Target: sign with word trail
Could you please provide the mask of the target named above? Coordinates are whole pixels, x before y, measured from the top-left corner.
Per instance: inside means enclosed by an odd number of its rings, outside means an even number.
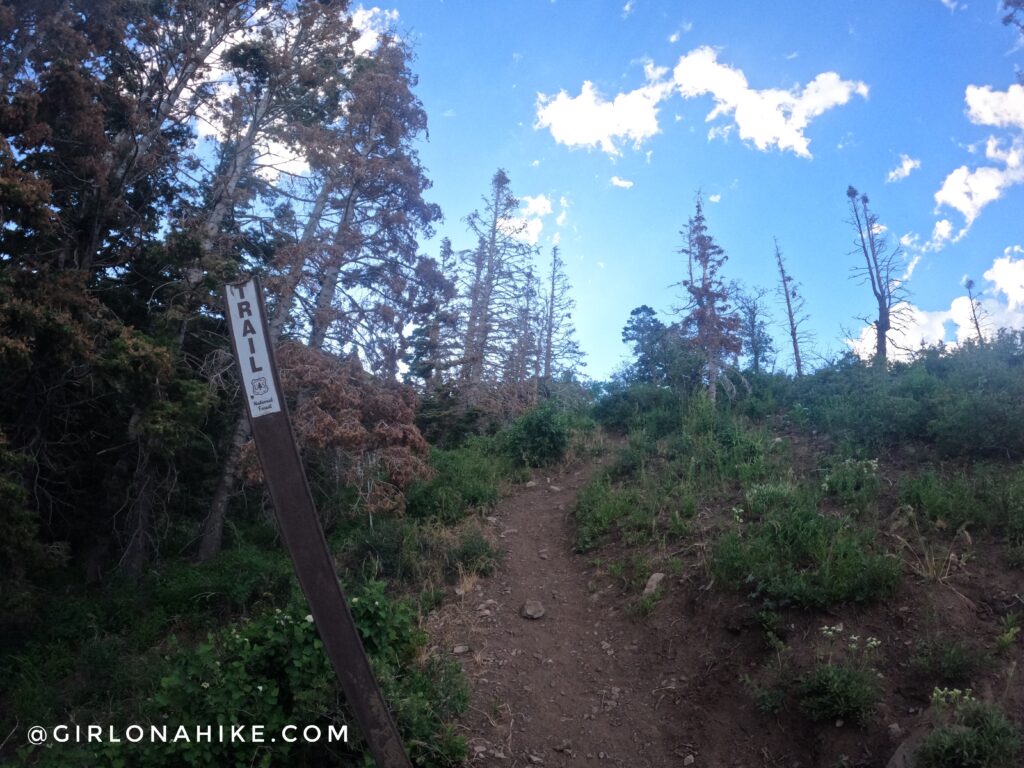
[[[270,339],[268,334],[263,302],[257,299],[258,284],[254,279],[243,283],[226,286],[229,322],[231,326],[233,346],[236,351],[243,388],[250,418],[254,419],[281,411],[279,390],[271,373]]]
[[[244,282],[225,286],[226,310],[233,345],[255,443],[283,539],[328,656],[373,757],[379,768],[412,768],[397,729],[375,679],[356,626],[338,580],[299,455],[278,374],[262,290],[258,277]]]

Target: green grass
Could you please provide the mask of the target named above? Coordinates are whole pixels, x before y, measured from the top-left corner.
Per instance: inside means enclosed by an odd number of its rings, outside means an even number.
[[[976,673],[984,666],[986,659],[965,640],[949,637],[938,637],[919,643],[911,659],[911,667],[926,678],[930,686],[961,686],[969,684]]]
[[[607,476],[601,475],[590,482],[580,491],[574,513],[577,525],[576,538],[576,546],[579,551],[586,551],[593,548],[616,527],[618,523],[630,515],[639,505],[639,495],[635,490],[615,488]]]
[[[904,479],[900,485],[899,496],[900,502],[910,506],[940,529],[955,531],[961,527],[977,532],[982,530],[1005,537],[1012,545],[1024,544],[1024,472],[1018,468],[1009,469],[995,465],[976,465],[969,473],[962,471],[944,475],[931,470]]]
[[[859,459],[848,458],[842,461],[837,461],[827,468],[822,484],[823,492],[836,499],[846,508],[852,512],[862,514],[872,508],[882,487],[878,471],[878,461],[873,459]]]
[[[899,562],[893,558],[873,552],[870,534],[854,527],[849,521],[824,517],[805,506],[770,515],[763,521],[746,525],[742,531],[728,533],[718,540],[713,549],[713,572],[722,582],[733,587],[747,589],[763,599],[780,604],[793,604],[809,608],[820,608],[843,603],[864,603],[886,598],[893,593],[900,576]]]
[[[1019,765],[1018,759],[1021,749],[1020,732],[997,705],[971,700],[958,707],[952,724],[937,729],[926,737],[914,755],[914,768],[1013,768]]]

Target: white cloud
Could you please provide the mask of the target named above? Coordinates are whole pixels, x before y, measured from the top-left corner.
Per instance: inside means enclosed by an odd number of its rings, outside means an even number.
[[[956,236],[947,236],[946,241],[956,242],[966,235],[984,207],[1000,199],[1010,187],[1024,183],[1024,132],[1024,97],[1024,86],[1015,83],[1005,91],[996,91],[990,86],[969,85],[965,91],[967,115],[971,122],[978,125],[1016,129],[1012,136],[1000,138],[990,135],[985,144],[985,157],[993,163],[973,168],[963,164],[948,174],[934,197],[938,214],[944,206],[957,210],[964,218],[964,225]],[[968,153],[977,154],[978,144],[967,146]],[[945,243],[936,240],[937,250]]]
[[[268,139],[257,150],[257,156],[255,162],[255,173],[268,182],[273,182],[282,174],[297,176],[308,172],[309,166],[304,156],[282,143]]]
[[[923,345],[928,346],[934,345],[944,340],[946,335],[946,323],[949,318],[949,311],[926,311],[908,302],[901,302],[893,308],[893,315],[899,317],[899,327],[891,330],[888,335],[887,355],[889,360],[904,360],[910,358],[913,352]],[[873,357],[876,349],[876,332],[874,326],[864,326],[858,338],[845,340],[847,344],[861,359],[869,359]]]
[[[382,9],[376,6],[368,9],[360,5],[352,13],[351,17],[354,28],[359,34],[354,46],[357,55],[362,55],[374,49],[377,45],[379,38],[382,34],[393,32],[399,17],[399,11],[392,9]]]
[[[520,202],[525,215],[527,216],[542,217],[551,214],[553,210],[551,201],[544,193],[536,196],[524,196],[520,198]]]
[[[901,283],[909,280],[912,276],[922,257],[922,254],[918,253],[911,257],[906,267],[904,272],[899,279]]]
[[[564,196],[560,196],[559,203],[560,211],[555,221],[557,226],[561,227],[565,225],[567,218],[568,210],[570,206],[570,202],[568,198]]]
[[[956,0],[940,0],[943,6],[944,6],[952,12],[959,10],[965,9],[967,6],[961,3]]]
[[[1024,182],[1024,138],[1017,135],[1007,149],[998,139],[990,138],[986,150],[987,158],[1002,164],[1002,167],[984,166],[971,170],[965,164],[948,174],[939,191],[935,193],[936,213],[945,205],[960,212],[965,217],[965,225],[959,239],[971,226],[985,206],[999,199],[1009,187]]]
[[[929,244],[926,246],[931,246],[931,250],[939,250],[944,247],[945,243],[952,239],[953,223],[948,219],[941,219],[935,223]]]
[[[906,302],[896,306],[900,316],[900,328],[890,333],[890,357],[894,360],[907,359],[921,344],[934,345],[942,341],[954,345],[977,336],[969,296],[961,295],[952,300],[948,309],[929,311]],[[1024,248],[1017,245],[1004,249],[1004,256],[994,260],[991,268],[985,271],[984,278],[988,284],[980,287],[975,295],[980,304],[982,332],[987,338],[1001,328],[1024,329]],[[846,343],[859,356],[866,359],[873,355],[875,347],[875,332],[873,327],[865,326],[856,339],[847,339]]]
[[[717,203],[721,201],[722,195],[720,194],[714,194],[709,196],[708,200],[712,203]]]
[[[622,10],[622,17],[625,18],[631,14],[635,8],[635,0],[627,0]]]
[[[599,147],[609,155],[620,155],[618,143],[623,140],[631,141],[636,148],[645,140],[659,133],[657,116],[659,103],[671,93],[671,83],[664,82],[665,70],[648,63],[645,67],[646,84],[630,92],[617,94],[610,102],[603,98],[591,81],[585,81],[578,96],[570,96],[563,90],[553,96],[538,93],[536,129],[548,128],[555,141],[571,148],[582,147]]]
[[[541,162],[539,159],[534,159],[536,160],[531,161],[530,165],[535,168],[540,166]]]
[[[804,133],[812,120],[830,109],[848,103],[855,95],[866,99],[870,90],[864,82],[843,79],[834,72],[821,73],[804,86],[790,89],[752,89],[742,71],[718,62],[716,50],[704,45],[682,56],[668,78],[668,70],[648,62],[645,66],[645,84],[637,89],[619,94],[610,100],[603,98],[591,81],[584,81],[578,96],[570,96],[564,89],[555,95],[538,94],[536,129],[548,128],[556,142],[572,147],[599,147],[609,155],[619,155],[621,142],[630,140],[635,148],[660,132],[658,113],[661,102],[678,92],[685,100],[709,94],[714,97],[717,106],[706,116],[706,123],[722,117],[732,117],[732,122],[709,129],[709,138],[726,137],[735,125],[741,138],[763,151],[774,148],[791,151],[802,157],[810,157],[809,142]]]
[[[688,21],[682,23],[677,30],[668,36],[668,42],[675,44],[680,40],[682,34],[689,33],[693,28],[693,23]]]
[[[713,126],[708,130],[707,135],[708,141],[711,141],[717,138],[721,138],[723,141],[727,141],[730,134],[735,127],[732,123],[727,125]]]
[[[993,91],[991,86],[980,86],[970,85],[966,88],[965,99],[968,109],[968,117],[974,124],[1002,127],[1015,127],[1024,129],[1024,85],[1014,83],[1005,92]]]
[[[921,160],[912,158],[906,154],[900,154],[900,165],[888,173],[886,180],[887,183],[897,182],[907,178],[913,171],[921,167]]]
[[[539,218],[512,217],[499,219],[498,226],[501,231],[510,236],[532,245],[536,245],[543,229],[543,221]]]
[[[732,115],[741,138],[750,141],[762,151],[774,148],[792,151],[799,156],[810,157],[809,140],[803,135],[811,120],[832,108],[846,103],[855,95],[867,98],[869,90],[864,82],[844,80],[834,72],[821,73],[803,88],[758,90],[750,87],[742,70],[718,63],[715,49],[705,46],[692,51],[680,59],[672,74],[679,93],[686,99],[711,93],[717,105],[706,117],[707,122],[723,116]]]
[[[623,179],[617,176],[612,176],[610,182],[613,186],[625,189],[633,188],[634,182],[630,180]]]
[[[1004,249],[1004,256],[995,260],[991,268],[984,273],[985,279],[991,282],[996,290],[1007,297],[1009,309],[1013,310],[1024,307],[1024,248],[1017,245]]]
[[[518,215],[500,220],[499,227],[503,232],[531,245],[536,245],[539,241],[544,225],[544,218],[553,214],[553,206],[550,198],[545,193],[534,196],[525,195],[519,198],[520,204]],[[560,200],[565,208],[565,197]]]

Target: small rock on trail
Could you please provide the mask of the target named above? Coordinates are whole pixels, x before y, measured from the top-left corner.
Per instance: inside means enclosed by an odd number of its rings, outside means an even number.
[[[536,600],[527,600],[522,606],[520,610],[520,615],[525,618],[535,620],[542,618],[545,614],[545,609],[542,603]]]
[[[643,597],[649,596],[655,592],[665,578],[665,573],[657,572],[651,575],[648,580],[643,591]]]

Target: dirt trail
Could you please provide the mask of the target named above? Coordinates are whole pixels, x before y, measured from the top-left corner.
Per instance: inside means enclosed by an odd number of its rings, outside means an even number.
[[[668,660],[662,640],[653,637],[645,626],[624,613],[616,588],[595,589],[588,557],[573,552],[570,515],[579,489],[599,466],[600,462],[550,478],[541,476],[498,506],[489,521],[506,552],[498,573],[469,586],[458,605],[438,617],[434,632],[463,663],[473,687],[471,708],[462,721],[468,735],[471,765],[531,766],[621,765],[633,768],[689,765],[691,750],[682,737],[685,715],[673,695],[679,681],[663,675]],[[520,615],[521,608],[528,599],[542,601],[544,616],[534,621]]]
[[[609,563],[625,563],[641,549],[612,542],[585,556],[574,552],[572,511],[580,488],[610,460],[609,456],[549,477],[539,475],[500,504],[486,521],[505,557],[494,577],[464,582],[461,596],[431,616],[429,628],[438,652],[459,659],[472,685],[471,706],[458,725],[469,741],[470,766],[619,766],[633,768],[884,768],[905,741],[931,731],[927,706],[931,689],[907,670],[914,644],[934,633],[935,616],[942,616],[943,625],[991,642],[999,630],[998,620],[1021,596],[1019,573],[1000,571],[999,556],[981,557],[951,583],[955,588],[906,577],[892,598],[865,606],[849,605],[822,612],[780,609],[780,633],[787,644],[785,653],[769,649],[757,618],[758,604],[740,590],[714,589],[701,554],[722,511],[712,506],[697,509],[690,533],[673,553],[646,547],[650,564],[672,573],[662,582],[663,594],[647,617],[635,617],[628,607],[638,600],[638,585],[611,578]],[[850,633],[882,640],[877,672],[881,695],[870,722],[863,726],[841,720],[812,723],[782,687],[813,666],[820,648],[819,631],[823,623],[845,625]],[[977,690],[1003,690],[1007,711],[1019,711],[1020,688],[1012,689],[995,666],[977,681]],[[749,681],[760,681],[784,697],[782,708],[773,715],[759,710]],[[542,601],[545,613],[538,621],[522,617],[519,609],[529,600]]]

